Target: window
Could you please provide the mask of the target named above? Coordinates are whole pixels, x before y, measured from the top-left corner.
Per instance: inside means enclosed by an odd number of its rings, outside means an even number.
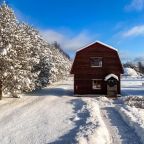
[[[100,57],[91,57],[90,60],[91,67],[102,67],[102,58]]]
[[[102,80],[100,79],[94,79],[96,80],[92,80],[92,89],[101,89],[101,84]]]

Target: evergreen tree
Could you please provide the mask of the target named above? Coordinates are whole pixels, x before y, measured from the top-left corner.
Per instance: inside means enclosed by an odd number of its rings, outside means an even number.
[[[141,62],[138,62],[138,68],[140,73],[144,74],[144,67]]]
[[[12,9],[8,7],[4,2],[0,8],[0,20],[1,18],[0,25],[0,98],[2,94],[1,91],[6,94],[10,94],[14,97],[18,97],[18,93],[25,91],[31,91],[36,88],[40,88],[46,86],[51,83],[62,79],[69,74],[71,64],[70,60],[64,51],[60,47],[59,45],[51,44],[53,45],[48,44],[39,34],[34,28],[24,23],[20,23],[16,18]]]
[[[26,25],[24,24],[19,23],[15,17],[14,13],[4,2],[0,8],[0,20],[1,18],[0,25],[0,73],[0,77],[2,85],[2,89],[4,93],[8,93],[9,92],[12,96],[17,97],[17,93],[21,92],[22,91],[28,91],[34,88],[35,87],[34,82],[31,81],[33,76],[31,72],[33,67],[33,62],[31,56],[33,55],[32,51],[33,45],[31,44],[32,42],[31,36],[29,33],[31,29]]]

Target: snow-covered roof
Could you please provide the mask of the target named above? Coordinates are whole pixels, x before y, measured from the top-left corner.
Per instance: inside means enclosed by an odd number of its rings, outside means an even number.
[[[78,52],[83,49],[92,45],[96,43],[98,43],[107,47],[116,51],[117,51],[117,49],[109,45],[97,40],[97,41],[91,43],[77,50],[77,52]]]
[[[115,74],[110,74],[105,77],[105,81],[106,81],[112,77],[119,81],[118,75],[117,77]]]

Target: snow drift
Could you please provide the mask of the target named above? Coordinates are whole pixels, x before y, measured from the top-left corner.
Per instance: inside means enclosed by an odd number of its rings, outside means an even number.
[[[126,76],[137,77],[138,75],[138,74],[134,69],[130,68],[124,68],[124,75]]]

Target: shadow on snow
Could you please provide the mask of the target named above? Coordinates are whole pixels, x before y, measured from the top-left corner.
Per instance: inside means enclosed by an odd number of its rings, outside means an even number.
[[[76,126],[72,129],[66,134],[58,138],[59,139],[55,141],[48,144],[75,144],[76,142],[76,138],[75,140],[76,135],[79,131],[81,126],[87,125],[86,124],[87,117],[89,117],[90,116],[88,111],[86,109],[84,112],[80,112],[78,114],[78,111],[80,111],[85,104],[86,106],[86,103],[79,99],[73,99],[75,100],[71,100],[69,103],[73,105],[74,114],[75,112],[77,115],[78,118],[79,116],[79,120],[75,121],[74,120],[75,125]],[[69,119],[72,121],[75,119],[73,118]]]
[[[51,88],[47,87],[49,88],[38,89],[40,90],[35,90],[29,93],[27,93],[27,95],[32,96],[73,96],[73,90],[71,89],[57,88]]]
[[[135,96],[143,96],[144,94],[144,89],[134,89],[130,88],[128,89],[127,87],[126,89],[122,89],[122,95],[125,96],[130,96],[128,95]]]

